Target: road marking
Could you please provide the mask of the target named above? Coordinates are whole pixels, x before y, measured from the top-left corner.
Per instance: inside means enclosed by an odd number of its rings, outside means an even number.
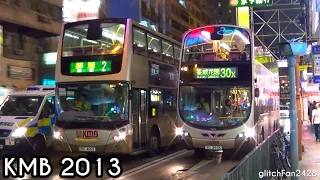
[[[184,173],[178,178],[181,178],[179,179],[184,178],[193,174],[196,173],[195,171],[208,164],[214,161],[214,159],[212,160],[204,160],[198,163]]]
[[[120,180],[128,178],[128,177],[136,174],[140,172],[150,168],[158,165],[162,163],[166,162],[170,160],[178,157],[188,153],[190,151],[186,150],[183,150],[179,151],[161,158],[160,158],[148,163],[137,167],[124,172],[121,176],[122,177],[116,178],[110,178],[110,177],[103,180],[110,180],[115,179]]]

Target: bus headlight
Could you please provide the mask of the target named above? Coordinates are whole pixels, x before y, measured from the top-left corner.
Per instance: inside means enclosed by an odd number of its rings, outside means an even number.
[[[255,133],[255,130],[253,129],[246,129],[244,133],[245,136],[248,137],[254,137]]]
[[[61,135],[60,131],[54,131],[53,135],[55,139],[57,139],[62,140],[63,138]]]
[[[20,137],[24,136],[24,135],[27,130],[27,128],[25,127],[20,127],[18,128],[13,132],[11,136],[14,137]]]
[[[254,137],[255,133],[255,130],[253,129],[246,129],[245,132],[243,132],[239,133],[237,137],[240,138],[244,138],[245,137],[249,138]]]
[[[126,130],[124,127],[122,130],[121,128],[118,132],[118,135],[114,137],[114,140],[119,141],[124,140],[126,137]]]
[[[182,136],[183,135],[183,131],[182,128],[176,128],[176,132],[175,130],[176,136]]]

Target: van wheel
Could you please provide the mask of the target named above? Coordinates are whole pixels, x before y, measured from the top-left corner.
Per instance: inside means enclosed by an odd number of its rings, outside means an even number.
[[[160,140],[160,136],[159,132],[158,132],[154,130],[151,133],[148,146],[148,152],[150,156],[156,156],[158,154],[160,147],[161,143]]]
[[[45,153],[46,146],[46,142],[43,136],[41,135],[36,135],[31,141],[32,155],[40,155],[44,153]]]

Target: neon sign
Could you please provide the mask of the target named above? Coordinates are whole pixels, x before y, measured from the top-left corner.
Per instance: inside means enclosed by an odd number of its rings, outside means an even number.
[[[186,41],[186,45],[189,46],[196,44],[198,44],[206,42],[206,40],[205,40],[201,37],[197,36],[199,37],[192,38],[188,38]]]
[[[230,0],[229,2],[229,6],[236,7],[240,7],[257,6],[264,6],[271,5],[273,4],[273,0]]]
[[[225,27],[221,27],[219,31],[216,33],[219,35],[225,36],[229,36],[233,34],[235,34],[233,33],[237,30],[235,29],[226,29]]]
[[[231,67],[229,68],[199,68],[195,69],[194,76],[195,79],[225,79],[238,78],[238,68],[236,67]]]

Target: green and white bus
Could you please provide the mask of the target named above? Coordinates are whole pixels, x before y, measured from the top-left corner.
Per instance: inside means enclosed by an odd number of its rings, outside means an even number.
[[[135,154],[148,151],[153,155],[157,153],[160,147],[168,146],[176,139],[175,130],[177,125],[176,96],[178,81],[178,68],[180,61],[180,43],[171,38],[145,27],[130,19],[100,19],[75,22],[65,24],[62,31],[59,46],[55,77],[56,81],[56,95],[57,107],[55,131],[55,148],[59,151],[79,152],[108,154],[112,153]]]
[[[237,151],[243,149],[249,152],[254,147],[265,139],[269,135],[278,128],[279,114],[279,77],[278,72],[272,72],[255,59],[253,35],[252,31],[237,26],[229,25],[212,25],[190,30],[184,34],[181,57],[180,74],[180,81],[178,89],[178,114],[179,126],[176,131],[177,135],[181,135],[190,149],[194,149],[197,154],[201,155],[206,150],[219,150],[232,149]]]

